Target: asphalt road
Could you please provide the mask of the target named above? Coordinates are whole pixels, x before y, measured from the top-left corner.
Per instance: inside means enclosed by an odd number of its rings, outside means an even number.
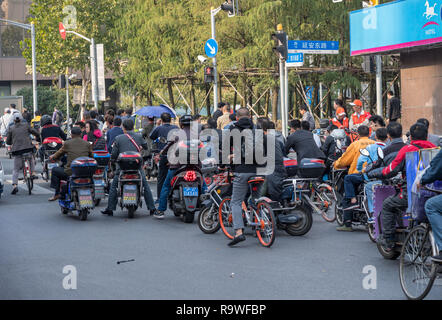
[[[227,239],[221,231],[213,235],[204,235],[195,224],[185,224],[168,211],[164,220],[157,220],[149,215],[145,209],[137,212],[135,219],[129,220],[126,213],[117,210],[113,217],[104,216],[99,212],[103,204],[92,213],[86,222],[82,222],[75,215],[63,216],[57,204],[46,201],[52,194],[48,184],[39,180],[33,196],[27,195],[23,187],[15,197],[10,194],[11,186],[9,181],[0,202],[0,299],[229,299],[267,299],[274,300],[297,299],[405,299],[399,284],[398,261],[387,261],[382,258],[364,230],[352,233],[340,233],[335,231],[336,224],[329,224],[316,215],[311,231],[304,237],[292,237],[282,231],[278,231],[276,241],[270,249],[260,246],[257,239],[248,232],[247,240],[235,248],[228,248]],[[363,268],[370,265],[376,267],[376,289],[367,290],[363,288],[364,273]],[[75,266],[78,286],[73,290],[66,290],[62,283],[74,275],[71,269],[63,273],[64,266]],[[12,161],[6,158],[2,148],[0,155],[8,181],[12,172]],[[437,281],[427,299],[442,299],[441,279]],[[156,197],[155,183],[151,183],[152,191]],[[122,260],[130,262],[116,264]]]

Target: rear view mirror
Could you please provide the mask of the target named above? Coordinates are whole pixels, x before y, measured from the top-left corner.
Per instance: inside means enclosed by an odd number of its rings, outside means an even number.
[[[383,160],[384,158],[384,153],[382,148],[378,148],[377,153],[378,153],[378,157]]]
[[[370,156],[369,152],[365,149],[360,149],[360,154],[364,156]]]

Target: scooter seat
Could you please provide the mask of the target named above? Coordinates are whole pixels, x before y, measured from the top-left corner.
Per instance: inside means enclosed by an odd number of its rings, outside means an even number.
[[[248,181],[249,184],[254,183],[263,183],[265,180],[265,176],[253,176],[249,178]]]

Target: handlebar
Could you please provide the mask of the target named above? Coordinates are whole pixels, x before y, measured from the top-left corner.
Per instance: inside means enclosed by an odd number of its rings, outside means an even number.
[[[423,186],[423,188],[429,191],[439,194],[439,195],[442,194],[442,190],[436,190],[432,189],[427,186]]]

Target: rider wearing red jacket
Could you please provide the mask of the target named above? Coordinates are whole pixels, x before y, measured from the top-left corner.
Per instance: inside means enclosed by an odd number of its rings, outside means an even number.
[[[381,175],[376,169],[367,174],[369,178],[390,178],[395,176],[401,172],[405,175],[406,164],[406,153],[420,150],[421,149],[433,148],[436,146],[427,140],[428,134],[428,130],[424,125],[417,123],[410,128],[411,138],[411,143],[400,149],[397,155],[390,165],[382,169]],[[400,214],[408,207],[407,192],[399,192],[397,195],[388,197],[383,203],[381,214],[381,218],[383,233],[383,237],[378,240],[385,249],[387,251],[391,251],[395,245],[395,228],[397,217]]]

